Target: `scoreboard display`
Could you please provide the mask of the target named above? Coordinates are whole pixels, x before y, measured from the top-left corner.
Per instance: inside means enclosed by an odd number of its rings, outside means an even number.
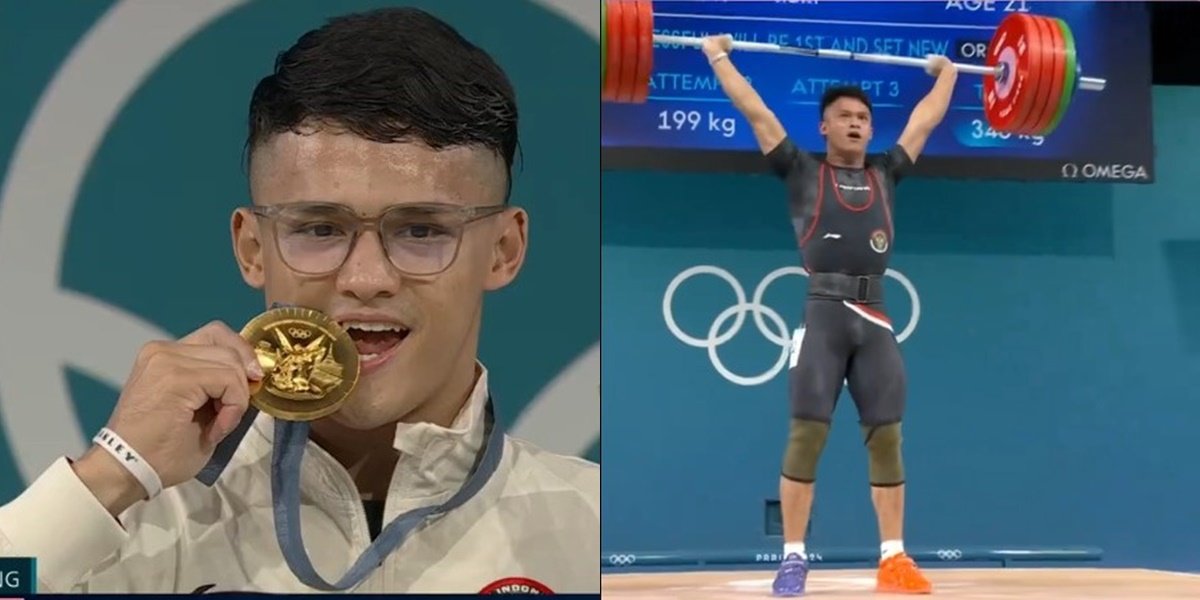
[[[930,54],[944,55],[958,63],[984,64],[991,37],[1002,19],[1014,11],[1062,19],[1070,27],[1082,76],[1106,79],[1105,90],[1077,90],[1056,129],[1048,135],[1020,135],[996,131],[987,123],[982,102],[984,76],[960,72],[949,111],[929,140],[914,173],[936,177],[1148,183],[1154,181],[1151,100],[1150,17],[1148,7],[1138,2],[1044,2],[1037,0],[963,0],[904,2],[797,0],[659,0],[654,3],[654,34],[686,37],[731,34],[735,40],[922,58]],[[726,97],[700,48],[655,44],[648,102],[602,104],[603,163],[606,169],[767,172],[767,167],[748,123]],[[931,89],[935,79],[916,67],[735,50],[729,56],[800,146],[820,155],[826,148],[818,130],[820,97],[830,85],[859,85],[872,98],[874,131],[870,152],[881,152],[897,141],[914,107]]]

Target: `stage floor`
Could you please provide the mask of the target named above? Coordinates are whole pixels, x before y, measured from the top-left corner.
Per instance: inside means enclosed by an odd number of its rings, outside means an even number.
[[[1120,599],[1129,600],[1200,599],[1200,574],[1176,573],[1141,569],[1049,568],[1026,569],[1014,568],[973,569],[945,568],[924,570],[934,585],[932,597],[975,600],[1038,599],[1047,600]],[[681,599],[685,600],[771,598],[772,571],[690,572],[634,574],[607,574],[602,576],[602,596],[608,598]],[[821,569],[810,572],[805,598],[872,599],[906,597],[874,593],[874,570]]]

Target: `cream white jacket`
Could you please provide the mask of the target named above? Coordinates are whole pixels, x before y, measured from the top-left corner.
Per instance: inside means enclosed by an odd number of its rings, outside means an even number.
[[[38,558],[39,593],[190,593],[197,590],[287,593],[315,592],[292,575],[276,542],[270,479],[273,419],[261,413],[213,488],[192,480],[164,491],[159,497],[132,507],[114,520],[80,481],[64,457],[59,459],[16,499],[0,508],[0,556],[32,556]],[[494,582],[514,577],[533,579],[557,593],[600,593],[600,470],[597,464],[548,452],[508,436],[498,470],[480,492],[462,506],[419,527],[353,593],[477,593]],[[429,424],[400,425],[393,445],[401,454],[386,498],[385,525],[402,512],[446,501],[463,483],[483,442],[488,372],[482,371],[469,402],[449,430]],[[328,582],[337,582],[370,543],[365,511],[354,483],[342,466],[310,440],[301,467],[301,516],[305,546],[317,572]]]

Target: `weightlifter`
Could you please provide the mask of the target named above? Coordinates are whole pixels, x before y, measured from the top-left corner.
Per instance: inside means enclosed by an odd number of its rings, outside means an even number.
[[[819,129],[826,140],[826,158],[819,160],[795,144],[774,114],[731,62],[731,36],[706,37],[702,47],[725,93],[751,125],[758,143],[774,172],[787,183],[790,214],[805,268],[810,273],[803,332],[793,344],[790,374],[791,421],[780,483],[785,542],[784,557],[772,587],[776,596],[803,595],[809,567],[804,542],[813,496],[818,460],[825,444],[837,399],[846,380],[859,414],[862,434],[869,459],[869,481],[882,543],[876,590],[894,593],[930,593],[933,587],[905,551],[902,540],[905,476],[901,450],[901,424],[906,402],[905,370],[882,296],[882,279],[892,254],[894,190],[946,113],[957,77],[956,67],[945,57],[934,58],[928,71],[937,78],[929,94],[916,105],[898,142],[880,156],[866,156],[872,133],[871,99],[858,87],[830,88],[821,99]]]

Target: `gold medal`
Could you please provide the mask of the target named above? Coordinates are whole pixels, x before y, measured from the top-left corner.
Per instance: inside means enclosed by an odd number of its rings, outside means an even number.
[[[334,413],[350,395],[358,381],[360,364],[355,344],[346,332],[328,316],[316,310],[296,307],[284,307],[270,310],[253,319],[242,329],[241,334],[253,347],[265,375],[261,382],[252,382],[250,402],[254,407],[276,418],[292,421],[312,421]]]

